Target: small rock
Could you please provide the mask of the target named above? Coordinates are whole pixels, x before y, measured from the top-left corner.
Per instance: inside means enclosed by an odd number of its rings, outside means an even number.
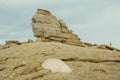
[[[55,58],[50,58],[46,60],[45,60],[43,64],[42,63],[42,67],[45,69],[48,69],[52,71],[53,72],[58,72],[67,73],[71,73],[72,71],[64,62],[59,59]]]
[[[86,42],[84,44],[88,46],[94,46],[90,43]]]
[[[30,39],[26,42],[29,43],[33,43],[34,41]]]
[[[100,46],[97,44],[93,44],[93,46]]]
[[[16,40],[8,40],[10,41],[6,41],[6,45],[11,44],[21,45],[20,44],[20,42]]]

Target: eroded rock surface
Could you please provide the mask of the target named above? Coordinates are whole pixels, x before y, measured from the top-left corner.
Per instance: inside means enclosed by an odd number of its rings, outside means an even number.
[[[49,12],[49,11],[41,9],[38,9],[35,15],[33,16],[32,21],[32,28],[34,29],[32,29],[34,33],[34,36],[37,37],[37,42],[41,42],[39,41],[45,42],[49,42],[53,41],[55,42],[59,42],[72,45],[82,46],[82,41],[81,43],[80,38],[77,38],[79,37],[71,32],[63,21],[64,20],[59,19],[61,20],[56,20],[58,19]]]
[[[120,52],[113,51],[107,50],[98,49],[90,47],[81,47],[68,45],[59,43],[47,42],[37,42],[35,43],[25,44],[17,46],[14,46],[6,49],[0,50],[0,80],[120,80]],[[51,58],[56,58],[61,60],[66,64],[73,70],[71,71],[73,72],[65,74],[67,73],[58,72],[54,73],[50,70],[49,70],[42,68],[42,65],[45,60]],[[49,54],[51,52],[54,54]]]

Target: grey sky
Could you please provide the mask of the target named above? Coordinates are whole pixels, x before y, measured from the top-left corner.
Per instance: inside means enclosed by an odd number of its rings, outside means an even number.
[[[46,9],[50,11],[59,19],[63,19],[70,29],[72,29],[74,33],[78,34],[82,41],[87,42],[103,44],[109,44],[110,42],[114,45],[113,46],[120,48],[120,36],[119,38],[120,30],[120,0],[58,0],[60,1],[56,0],[0,0],[0,41],[1,45],[5,40],[14,40],[14,39],[22,41],[26,41],[29,39],[35,39],[33,36],[31,25],[31,19],[32,17],[35,13],[38,8]]]

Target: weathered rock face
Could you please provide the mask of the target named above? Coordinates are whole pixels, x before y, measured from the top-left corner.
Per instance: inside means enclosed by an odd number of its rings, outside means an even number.
[[[32,26],[33,30],[32,28],[35,37],[37,37],[37,40],[36,41],[48,42],[52,41],[64,43],[74,45],[81,46],[82,44],[80,40],[77,36],[78,35],[73,34],[68,28],[64,22],[60,19],[61,20],[56,20],[58,19],[49,12],[49,11],[41,9],[38,9],[36,14],[33,16],[32,21]]]

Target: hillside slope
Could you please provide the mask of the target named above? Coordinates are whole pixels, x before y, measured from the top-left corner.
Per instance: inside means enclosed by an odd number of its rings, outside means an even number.
[[[3,49],[0,50],[0,80],[120,80],[120,52],[113,51],[107,50],[97,49],[93,47],[81,47],[68,45],[60,43],[50,42],[35,42],[33,43],[29,43],[13,46],[9,48]],[[62,60],[71,68],[73,72],[68,74],[62,73],[53,73],[49,70],[46,70],[41,67],[42,62],[47,59],[49,58],[58,58]]]

